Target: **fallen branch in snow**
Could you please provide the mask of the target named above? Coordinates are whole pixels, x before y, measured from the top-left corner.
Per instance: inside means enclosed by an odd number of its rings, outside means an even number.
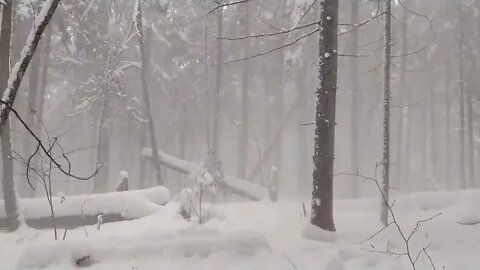
[[[269,191],[265,188],[259,186],[242,179],[226,175],[225,174],[221,184],[223,188],[235,194],[257,201],[263,200],[269,198]],[[201,163],[196,163],[183,160],[176,158],[158,150],[159,157],[160,159],[160,163],[166,167],[176,171],[183,174],[190,176],[195,176],[203,171],[203,167]],[[144,148],[142,155],[149,158],[152,157],[152,150],[149,148]]]

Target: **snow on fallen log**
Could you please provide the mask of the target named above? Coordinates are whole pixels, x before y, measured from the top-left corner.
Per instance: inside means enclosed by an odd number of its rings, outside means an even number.
[[[269,193],[267,189],[263,187],[254,184],[245,180],[226,175],[225,174],[223,182],[224,187],[231,192],[244,197],[257,201],[267,199],[269,198]],[[168,168],[187,175],[191,176],[195,176],[201,173],[203,169],[202,164],[183,160],[177,158],[169,155],[159,150],[158,151],[159,155],[161,164]],[[152,152],[151,148],[144,148],[142,152],[143,156],[150,158],[152,157]]]
[[[159,186],[149,189],[86,195],[64,196],[57,196],[52,198],[56,218],[58,227],[75,227],[95,223],[98,215],[105,215],[104,222],[137,219],[155,213],[161,206],[166,204],[170,198],[170,193],[167,188]],[[19,212],[25,219],[28,225],[41,228],[51,226],[50,221],[51,215],[49,205],[45,197],[20,199]],[[5,214],[4,205],[4,201],[0,200],[0,227]]]

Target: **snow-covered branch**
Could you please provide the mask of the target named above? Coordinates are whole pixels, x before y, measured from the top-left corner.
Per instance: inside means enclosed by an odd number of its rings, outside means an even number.
[[[5,103],[0,106],[0,134],[2,133],[4,125],[5,125],[8,119],[10,111],[10,107],[13,106],[14,102],[25,73],[35,52],[43,33],[51,19],[60,1],[61,0],[47,0],[42,4],[42,8],[35,21],[33,27],[28,36],[19,61],[15,65],[10,73],[8,81],[8,85],[1,100]],[[11,105],[9,107],[5,104]]]

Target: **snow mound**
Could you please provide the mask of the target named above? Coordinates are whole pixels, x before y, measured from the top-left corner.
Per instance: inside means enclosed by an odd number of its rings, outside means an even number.
[[[307,224],[306,224],[302,231],[302,236],[303,238],[317,241],[330,242],[335,242],[337,239],[335,232],[332,232],[324,230],[316,226],[309,223]]]
[[[258,251],[271,251],[268,243],[260,234],[249,231],[242,231],[226,233],[222,233],[216,230],[200,230],[192,228],[170,233],[154,233],[124,237],[113,237],[105,239],[101,239],[91,242],[75,242],[65,241],[53,243],[49,246],[32,246],[27,248],[22,255],[17,266],[18,270],[37,269],[57,267],[61,269],[69,269],[78,267],[81,262],[87,266],[93,264],[99,266],[104,263],[117,262],[139,257],[147,259],[162,257],[169,258],[205,258],[215,253],[245,256],[253,256]]]

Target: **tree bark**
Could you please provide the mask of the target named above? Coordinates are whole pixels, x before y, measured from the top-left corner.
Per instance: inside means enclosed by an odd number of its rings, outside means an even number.
[[[314,165],[313,176],[312,207],[311,223],[316,226],[329,231],[335,231],[335,227],[333,219],[333,179],[334,157],[335,118],[337,83],[338,19],[338,0],[326,0],[320,2],[319,47],[319,66],[316,93],[317,97],[315,123],[316,123],[314,152],[313,161]]]
[[[403,155],[404,151],[403,143],[404,137],[404,127],[405,117],[410,109],[411,108],[405,107],[400,110],[398,121],[397,139],[396,166],[396,174],[397,188],[401,189],[401,187],[404,181],[408,181],[409,177],[408,172],[406,177],[404,179],[403,173],[404,169],[408,171],[408,163],[409,157]],[[406,87],[406,82],[407,72],[405,71],[407,68],[407,56],[401,58],[400,66],[399,91],[399,105],[403,106],[406,100],[405,96],[407,91],[411,91]],[[408,51],[408,28],[409,10],[403,9],[402,27],[401,34],[402,45],[400,55],[407,55]],[[404,158],[407,162],[407,167],[404,166]],[[408,5],[408,0],[406,0],[404,5]]]
[[[136,7],[135,25],[138,33],[140,51],[141,55],[141,73],[140,73],[143,91],[143,95],[145,107],[148,123],[147,127],[150,140],[151,147],[154,149],[158,149],[157,144],[155,127],[152,110],[150,102],[150,93],[148,85],[147,76],[149,69],[149,65],[146,47],[145,43],[145,39],[143,29],[143,20],[141,4],[141,0],[137,0]],[[160,159],[157,151],[153,151],[153,164],[155,171],[154,170],[156,180],[159,185],[163,185],[164,182],[161,176],[161,168]]]
[[[7,226],[12,230],[15,230],[18,226],[17,203],[17,199],[13,176],[14,174],[13,168],[12,151],[10,124],[7,116],[7,121],[4,126],[4,130],[1,136],[2,162],[2,184],[3,196],[5,203],[5,209],[7,222]],[[7,81],[9,76],[10,60],[11,29],[12,13],[12,1],[6,1],[2,8],[0,35],[0,62],[0,92],[3,96],[3,91],[7,86]]]
[[[384,56],[383,93],[383,142],[382,165],[383,169],[382,174],[381,193],[382,191],[381,208],[381,222],[386,226],[388,223],[388,212],[390,176],[390,99],[391,94],[390,90],[391,58],[391,46],[392,40],[391,19],[392,13],[391,15],[392,4],[391,0],[386,0],[385,7],[385,12],[384,16],[385,20],[384,39]]]
[[[352,103],[351,114],[351,121],[350,140],[351,138],[350,169],[351,173],[354,174],[359,170],[359,123],[360,114],[359,105],[359,90],[360,86],[358,72],[358,59],[355,57],[350,57],[350,75]],[[355,26],[350,43],[350,52],[353,56],[358,54],[359,38],[358,27]],[[355,0],[352,0],[351,9],[351,23],[355,25],[359,22],[359,1]],[[360,181],[359,177],[352,177],[352,196],[356,199],[359,195],[359,183]]]

